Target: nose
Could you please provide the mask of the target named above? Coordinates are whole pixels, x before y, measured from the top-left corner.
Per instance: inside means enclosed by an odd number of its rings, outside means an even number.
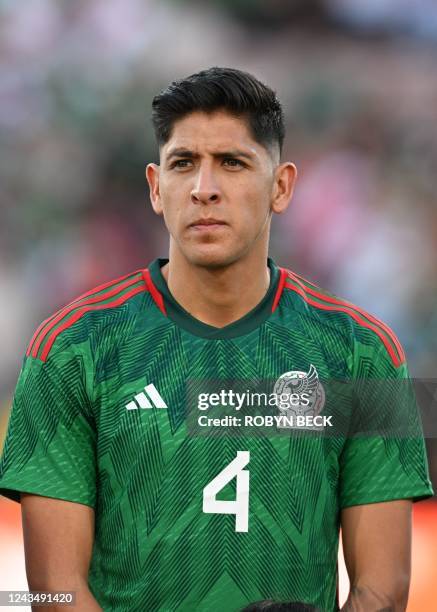
[[[191,199],[194,204],[205,204],[218,203],[220,199],[220,191],[216,182],[211,168],[204,167],[199,169],[196,179],[196,182],[191,192]]]

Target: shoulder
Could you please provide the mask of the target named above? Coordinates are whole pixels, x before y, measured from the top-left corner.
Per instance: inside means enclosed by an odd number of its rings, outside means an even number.
[[[305,316],[310,318],[318,324],[328,328],[333,331],[347,337],[354,346],[354,350],[372,355],[385,353],[396,368],[405,363],[405,353],[396,335],[388,325],[362,308],[318,286],[292,271],[281,267],[281,276],[284,294],[289,294],[291,298],[290,303]]]
[[[138,296],[147,292],[147,286],[144,279],[145,270],[140,269],[97,286],[74,299],[47,318],[39,325],[32,337],[27,348],[26,357],[31,357],[45,362],[57,347],[61,348],[72,343],[79,345],[90,336],[93,330],[100,328],[107,322],[108,316],[125,319],[138,310]]]

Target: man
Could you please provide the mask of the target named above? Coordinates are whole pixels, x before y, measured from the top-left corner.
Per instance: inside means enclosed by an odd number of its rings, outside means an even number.
[[[389,328],[362,310],[325,292],[267,259],[271,216],[285,212],[295,185],[296,167],[280,160],[284,131],[281,106],[272,91],[249,74],[234,69],[212,68],[170,85],[153,100],[153,119],[161,165],[149,164],[146,171],[154,212],[163,216],[170,236],[169,259],[157,259],[147,267],[89,291],[42,323],[30,343],[16,391],[1,469],[1,492],[22,504],[27,573],[30,589],[75,590],[80,610],[237,610],[253,601],[268,599],[301,601],[324,610],[337,610],[337,557],[340,520],[343,533],[345,557],[352,587],[346,610],[405,610],[410,574],[411,501],[432,495],[422,439],[328,436],[316,421],[339,406],[339,419],[350,424],[355,408],[351,398],[337,403],[321,379],[406,378],[407,372],[402,348]],[[264,388],[286,405],[272,403],[255,413],[253,399],[267,398]],[[293,422],[310,416],[299,434]],[[274,426],[266,424],[268,409]],[[250,387],[240,394],[238,384]]]

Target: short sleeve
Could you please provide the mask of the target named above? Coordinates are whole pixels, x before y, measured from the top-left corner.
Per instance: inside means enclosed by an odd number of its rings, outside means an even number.
[[[30,356],[25,357],[14,395],[2,457],[0,463],[0,494],[20,502],[20,493],[25,492],[94,506],[96,498],[96,466],[95,455],[96,433],[91,407],[83,377],[83,361],[80,356],[65,349],[60,352],[53,351],[46,363]]]
[[[412,382],[404,359],[393,359],[393,353],[386,349],[391,337],[399,348],[399,342],[392,332],[390,337],[383,337],[384,343],[373,331],[358,338],[355,347],[353,374],[354,400],[352,420],[353,425],[347,438],[340,457],[340,468],[339,499],[341,508],[357,505],[400,499],[410,499],[417,501],[434,495],[430,479],[421,423]]]

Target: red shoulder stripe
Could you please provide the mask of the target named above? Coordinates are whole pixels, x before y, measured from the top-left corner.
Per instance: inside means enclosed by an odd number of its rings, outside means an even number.
[[[113,296],[113,295],[135,283],[140,279],[132,275],[138,274],[140,271],[135,272],[99,286],[83,294],[42,322],[35,332],[29,344],[26,355],[36,357],[40,346],[44,339],[53,327],[66,315],[76,308],[82,305],[96,303]],[[106,288],[109,288],[103,294],[85,299],[88,296],[90,296]]]
[[[276,309],[281,297],[287,277],[288,272],[285,268],[280,268],[280,277],[277,290],[274,299],[272,306],[271,312],[273,313]]]
[[[69,308],[72,304],[76,304],[83,299],[104,289],[108,287],[108,288],[142,271],[138,270],[113,280],[100,285],[82,294],[74,300],[66,305],[61,310],[57,311],[52,315],[43,321],[38,327],[32,337],[30,341],[26,352],[26,356],[30,355],[35,340],[46,325],[48,325],[60,312],[66,308]]]
[[[66,321],[50,334],[48,336],[47,340],[40,357],[42,361],[46,361],[48,355],[53,344],[60,333],[72,325],[87,312],[92,311],[116,307],[122,304],[131,297],[141,292],[148,291],[144,285],[140,285],[131,289],[130,291],[124,294],[113,301],[105,304],[89,305],[81,304],[78,310]]]
[[[359,307],[346,301],[337,299],[331,296],[327,296],[305,285],[304,290],[318,298],[333,304],[343,305],[352,309],[360,314],[386,332],[396,348],[398,352],[401,362],[404,362],[406,358],[403,348],[395,334],[393,332],[385,323]],[[288,269],[289,276],[300,285],[298,278],[302,280],[306,283],[313,284]]]
[[[150,273],[148,269],[143,269],[143,277],[145,281],[146,285],[154,300],[160,311],[166,316],[167,316],[164,300],[163,296],[156,287],[153,282]]]
[[[344,312],[347,314],[362,326],[375,332],[383,343],[392,360],[393,364],[397,367],[403,363],[401,357],[397,355],[388,339],[382,332],[380,328],[364,319],[355,311],[349,307],[332,304],[322,304],[311,299],[306,293],[304,288],[300,285],[294,285],[288,280],[285,287],[294,291],[300,295],[309,304],[323,310]]]

